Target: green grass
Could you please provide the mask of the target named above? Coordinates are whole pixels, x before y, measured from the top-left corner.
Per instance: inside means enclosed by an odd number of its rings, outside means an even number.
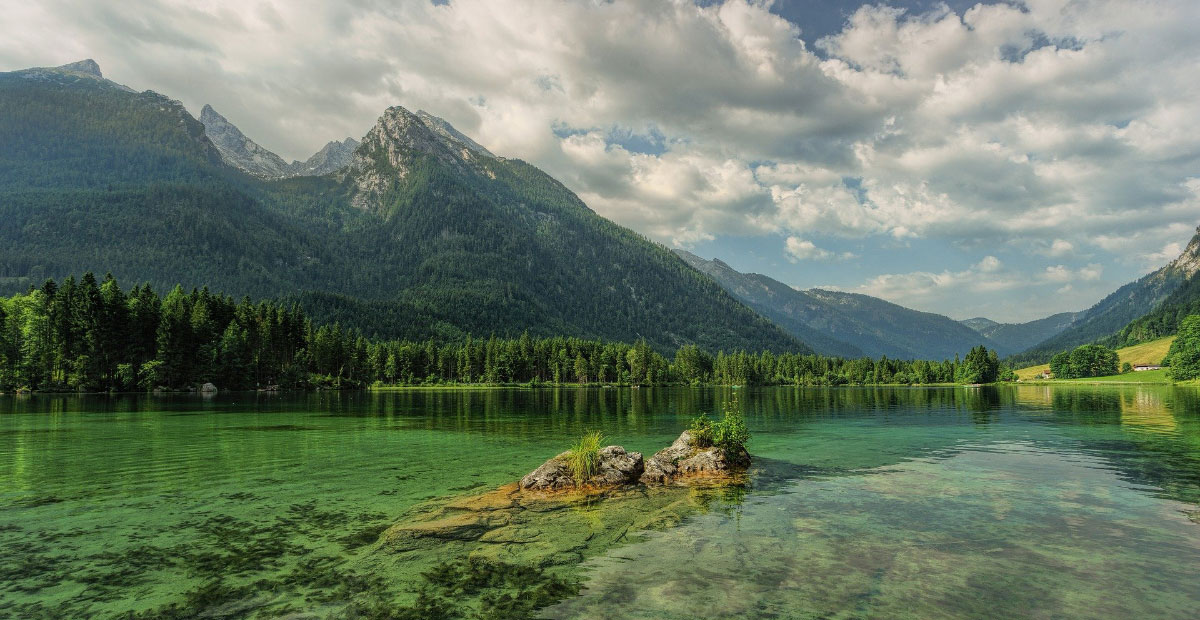
[[[1165,368],[1160,370],[1155,370],[1136,372],[1132,372],[1115,375],[1096,377],[1064,380],[1063,382],[1076,383],[1116,383],[1169,384],[1173,382],[1167,377]]]
[[[581,484],[592,477],[597,473],[599,457],[598,453],[604,437],[601,431],[591,431],[586,433],[572,446],[566,459],[573,476],[577,483]]]
[[[1173,383],[1166,374],[1166,369],[1126,373],[1106,376],[1057,380],[1028,380],[1024,383],[1043,384],[1157,384],[1168,385]]]

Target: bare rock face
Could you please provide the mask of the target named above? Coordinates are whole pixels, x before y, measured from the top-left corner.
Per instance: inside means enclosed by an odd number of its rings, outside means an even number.
[[[569,451],[562,453],[547,461],[521,479],[518,488],[534,490],[557,490],[575,487],[575,482],[566,461]]]
[[[643,473],[644,463],[642,454],[637,452],[627,452],[622,446],[607,446],[599,451],[599,457],[596,475],[584,482],[584,485],[602,488],[620,486],[637,482]],[[566,462],[569,452],[563,452],[544,463],[532,472],[523,477],[518,486],[523,490],[549,491],[576,488],[577,484]]]
[[[599,480],[602,486],[614,486],[628,484],[636,482],[644,471],[644,462],[642,454],[637,452],[626,452],[622,446],[606,446],[599,451],[598,474],[592,480]]]
[[[648,484],[664,484],[670,481],[677,473],[677,463],[693,453],[691,432],[685,430],[671,445],[657,452],[647,461],[641,481]]]
[[[748,466],[750,462],[749,453],[743,448],[738,455],[727,455],[723,449],[716,447],[695,447],[690,432],[685,430],[670,446],[656,453],[647,461],[641,481],[646,484],[665,484],[671,482],[675,477],[689,475],[708,475],[728,473],[732,469]]]

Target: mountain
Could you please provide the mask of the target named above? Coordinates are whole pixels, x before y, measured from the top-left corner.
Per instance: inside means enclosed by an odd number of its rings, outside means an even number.
[[[454,128],[449,123],[422,110],[418,110],[416,116],[432,131],[451,143],[483,156],[490,157],[495,157],[491,152]]]
[[[231,165],[198,121],[178,102],[153,92],[135,93],[105,79],[67,68],[0,73],[0,256],[0,291],[23,290],[47,277],[107,270],[124,282],[148,282],[159,288],[206,285],[238,295],[295,299],[318,321],[337,319],[377,336],[415,338],[532,334],[574,336],[629,341],[643,338],[662,351],[693,343],[707,349],[808,350],[801,342],[756,314],[662,246],[598,216],[562,184],[523,161],[491,156],[440,119],[426,121],[400,107],[389,108],[336,174],[264,180]]]
[[[359,142],[350,136],[341,141],[331,141],[304,162],[294,161],[288,168],[289,176],[319,176],[332,173],[348,165]]]
[[[1200,270],[1200,227],[1183,252],[1166,268],[1184,276],[1184,281],[1152,311],[1132,321],[1106,343],[1115,347],[1131,346],[1177,333],[1180,322],[1186,317],[1192,314],[1200,314],[1200,277],[1195,276]]]
[[[204,125],[206,133],[227,163],[249,174],[264,179],[279,179],[297,176],[317,176],[331,173],[347,165],[358,142],[349,136],[342,141],[332,141],[304,162],[294,161],[288,164],[279,156],[250,139],[237,127],[216,111],[207,103],[201,110],[200,122]]]
[[[695,268],[711,276],[733,295],[819,351],[830,355],[904,358],[909,359],[946,359],[966,353],[973,347],[982,344],[990,348],[997,348],[995,344],[974,330],[946,316],[912,310],[871,296],[818,289],[798,290],[763,275],[740,273],[719,260],[708,261],[686,251],[676,250],[677,254]]]
[[[707,261],[687,251],[674,250],[688,264],[713,278],[727,291],[760,314],[786,330],[822,354],[843,357],[862,357],[865,353],[858,347],[838,339],[823,331],[810,327],[802,318],[823,311],[823,307],[806,294],[765,276],[738,272],[720,260]]]
[[[281,178],[289,176],[287,172],[288,164],[276,154],[262,147],[247,137],[234,125],[207,104],[201,110],[200,122],[204,125],[206,134],[220,152],[225,161],[249,174],[268,179]]]
[[[1139,324],[1151,329],[1151,325],[1165,320],[1165,315],[1173,310],[1169,308],[1156,318],[1148,318],[1142,324],[1138,320],[1151,314],[1169,299],[1174,298],[1171,308],[1178,310],[1179,306],[1187,303],[1187,298],[1200,294],[1194,276],[1200,268],[1200,228],[1180,256],[1167,265],[1135,281],[1125,285],[1090,308],[1077,315],[1070,327],[1014,357],[1014,362],[1027,363],[1044,363],[1055,354],[1081,345],[1108,339],[1128,338],[1133,342],[1138,342]],[[1127,326],[1129,331],[1123,338],[1118,332],[1125,333]],[[1181,297],[1174,297],[1178,291]]]
[[[1014,324],[1001,323],[982,317],[978,317],[961,321],[961,323],[983,335],[996,345],[998,351],[1002,356],[1024,351],[1056,335],[1071,326],[1078,313],[1066,312],[1024,323]]]

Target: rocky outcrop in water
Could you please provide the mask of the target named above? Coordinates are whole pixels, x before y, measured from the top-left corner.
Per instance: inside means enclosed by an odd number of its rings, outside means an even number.
[[[739,454],[729,455],[721,448],[713,446],[702,447],[696,446],[690,431],[685,430],[671,445],[654,454],[647,462],[640,481],[647,484],[663,484],[671,482],[675,477],[694,475],[720,475],[750,465],[750,456],[743,447]]]
[[[600,487],[620,486],[637,482],[644,470],[644,462],[642,454],[637,452],[627,452],[622,446],[607,446],[599,451],[596,475],[578,485],[567,463],[568,452],[564,452],[549,460],[521,479],[518,487],[524,490],[533,490],[544,491],[570,489],[577,486]]]
[[[650,485],[667,484],[680,477],[725,475],[735,470],[747,467],[751,461],[749,453],[743,448],[739,454],[729,455],[721,448],[710,446],[696,446],[690,431],[684,431],[671,445],[657,452],[648,460],[643,461],[643,456],[636,452],[627,452],[621,446],[608,446],[599,451],[598,474],[578,486],[567,463],[568,452],[564,452],[550,459],[521,479],[519,486],[520,490],[549,491],[573,489],[579,486],[599,488],[619,487],[639,482]]]

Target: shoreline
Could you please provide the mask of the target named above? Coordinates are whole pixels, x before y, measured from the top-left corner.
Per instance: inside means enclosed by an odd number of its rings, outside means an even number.
[[[696,388],[703,389],[791,388],[798,389],[897,388],[968,388],[1016,386],[1067,386],[1076,385],[1099,386],[1153,386],[1200,387],[1200,381],[1120,381],[1074,380],[1023,380],[1012,382],[981,384],[936,383],[924,384],[877,383],[832,385],[745,385],[711,384],[685,385],[680,384],[628,385],[560,383],[519,384],[447,384],[375,386],[336,388],[297,388],[273,390],[221,390],[207,394],[196,390],[146,391],[35,391],[0,392],[0,396],[45,396],[52,395],[75,396],[169,396],[190,395],[211,398],[220,394],[267,395],[330,392],[399,393],[403,392],[440,391],[448,392],[557,389],[573,389],[601,390],[614,389]]]

